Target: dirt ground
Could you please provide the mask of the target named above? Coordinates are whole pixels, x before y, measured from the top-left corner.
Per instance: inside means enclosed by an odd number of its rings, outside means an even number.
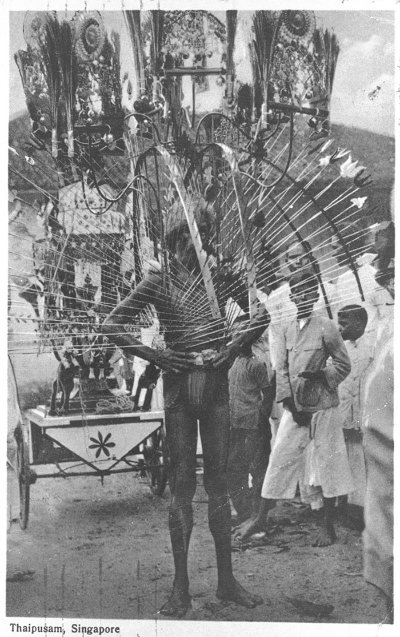
[[[103,486],[98,478],[42,479],[32,486],[29,527],[23,532],[16,521],[19,506],[16,481],[13,471],[9,469],[9,513],[6,616],[129,619],[164,619],[157,612],[167,595],[174,574],[167,522],[169,493],[168,488],[162,498],[153,497],[145,480],[134,473],[115,475],[105,479]],[[281,622],[380,623],[385,621],[385,608],[375,590],[364,582],[362,575],[362,542],[360,532],[338,525],[338,543],[328,548],[311,548],[310,540],[316,527],[311,514],[297,503],[282,503],[275,509],[272,531],[265,544],[243,550],[234,550],[233,557],[235,572],[243,585],[263,597],[265,603],[253,610],[243,609],[229,603],[219,602],[215,596],[216,576],[214,549],[207,524],[207,504],[200,471],[195,503],[195,522],[190,555],[191,590],[193,597],[192,610],[187,613],[186,620]],[[312,616],[304,601],[332,605],[333,609],[327,617]]]

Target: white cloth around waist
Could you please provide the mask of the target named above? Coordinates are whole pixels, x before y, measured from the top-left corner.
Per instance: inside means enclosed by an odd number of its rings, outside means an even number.
[[[266,499],[294,499],[298,483],[300,486],[303,500],[307,501],[307,491],[315,487],[322,489],[323,496],[329,498],[351,493],[354,489],[338,408],[330,408],[313,415],[311,423],[311,437],[309,427],[300,426],[295,422],[291,413],[285,409],[281,419],[270,458],[262,489],[262,497]]]

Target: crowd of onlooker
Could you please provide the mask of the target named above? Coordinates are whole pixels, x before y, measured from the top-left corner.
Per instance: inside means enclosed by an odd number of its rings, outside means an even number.
[[[268,530],[268,514],[278,500],[300,498],[320,514],[320,530],[313,542],[313,546],[327,546],[336,540],[334,521],[338,510],[345,511],[351,503],[364,508],[365,577],[385,593],[390,609],[393,592],[393,402],[394,223],[388,222],[375,227],[374,239],[367,249],[357,236],[358,251],[352,250],[353,258],[349,259],[353,239],[348,234],[346,243],[336,242],[334,249],[336,263],[328,268],[317,262],[308,243],[295,241],[275,260],[280,266],[272,284],[258,290],[258,299],[268,310],[272,320],[264,335],[254,346],[242,350],[229,371],[231,420],[231,439],[228,476],[231,503],[235,518],[234,538],[241,543]],[[235,330],[244,329],[244,316],[235,320]]]

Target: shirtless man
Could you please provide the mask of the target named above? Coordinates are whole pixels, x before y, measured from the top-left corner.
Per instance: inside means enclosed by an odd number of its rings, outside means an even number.
[[[228,496],[226,471],[230,431],[229,412],[228,369],[243,345],[257,339],[268,326],[269,314],[262,308],[253,321],[254,329],[248,329],[228,345],[223,320],[213,318],[203,310],[194,311],[190,302],[182,299],[190,277],[189,267],[193,266],[193,247],[188,233],[181,232],[174,248],[173,267],[176,274],[172,283],[161,271],[151,270],[131,293],[110,313],[103,326],[104,333],[128,355],[143,358],[163,370],[166,431],[170,462],[169,478],[171,497],[169,523],[175,570],[172,592],[160,612],[169,616],[182,617],[191,606],[187,565],[189,543],[193,524],[192,501],[196,487],[197,420],[199,421],[204,461],[204,486],[209,497],[208,510],[209,526],[215,543],[218,574],[217,598],[251,608],[262,602],[261,598],[246,591],[233,576],[231,558],[231,514]],[[145,345],[123,330],[123,324],[137,315],[150,303],[155,307],[168,349],[158,351]],[[226,303],[223,280],[213,277],[219,306],[222,313]]]

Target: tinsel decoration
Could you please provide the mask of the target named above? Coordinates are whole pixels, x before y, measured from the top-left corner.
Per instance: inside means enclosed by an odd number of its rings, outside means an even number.
[[[256,121],[256,109],[257,99],[259,92],[259,83],[257,80],[258,76],[257,63],[257,57],[255,49],[255,44],[252,38],[248,45],[248,51],[249,57],[251,64],[252,73],[251,92],[251,116],[252,120]]]
[[[102,18],[100,12],[80,12],[75,15],[74,21],[75,41],[75,50],[78,63],[83,64],[96,60],[100,56],[104,46],[106,38],[105,30]]]
[[[150,70],[153,80],[153,94],[152,98],[154,103],[159,102],[159,85],[158,83],[159,67],[161,60],[161,53],[163,42],[163,34],[164,12],[160,10],[150,11],[151,41],[151,61]]]
[[[336,35],[326,30],[324,32],[320,29],[315,29],[314,34],[313,41],[315,53],[323,64],[325,73],[325,82],[327,94],[329,97],[331,95],[338,57],[340,49]]]
[[[253,18],[254,34],[254,42],[255,64],[257,72],[257,78],[255,78],[254,88],[255,92],[258,83],[262,98],[263,106],[266,116],[266,110],[268,98],[268,86],[269,82],[270,68],[272,61],[277,23],[275,16],[272,11],[256,11]]]
[[[70,23],[65,20],[63,20],[60,26],[60,38],[59,42],[60,54],[60,69],[62,77],[62,89],[64,101],[67,126],[68,157],[73,159],[74,155],[73,113],[77,80],[75,57],[73,49],[73,41]]]
[[[46,21],[43,28],[43,43],[41,49],[41,62],[44,75],[47,81],[48,89],[50,112],[51,127],[52,153],[53,158],[58,158],[58,138],[57,134],[58,124],[58,111],[61,93],[62,83],[59,60],[59,43],[61,39],[61,32],[60,25],[57,19],[54,15],[48,13]]]
[[[226,12],[227,45],[226,54],[226,74],[227,78],[226,97],[227,105],[231,106],[233,102],[233,95],[234,65],[234,49],[237,24],[237,10],[230,10]]]
[[[152,39],[151,44],[151,51],[150,53],[151,57],[152,73],[157,74],[163,40],[163,34],[164,12],[158,10],[156,11],[151,11],[149,16]]]
[[[124,16],[128,27],[132,48],[134,59],[135,69],[135,74],[138,83],[135,97],[140,98],[141,93],[145,91],[145,65],[141,26],[141,11],[128,10],[130,11],[124,11]]]

